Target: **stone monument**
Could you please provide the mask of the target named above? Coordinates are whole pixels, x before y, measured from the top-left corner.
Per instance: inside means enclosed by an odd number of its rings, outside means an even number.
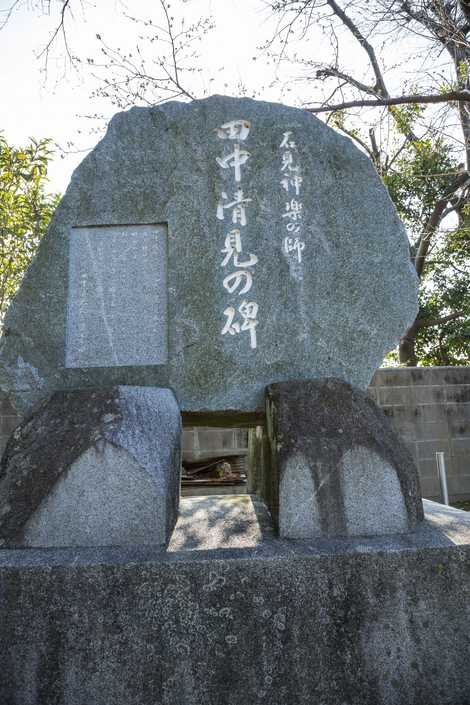
[[[113,385],[140,385],[172,388],[183,412],[257,412],[263,407],[265,385],[288,380],[337,377],[364,389],[378,364],[416,315],[416,278],[410,265],[406,235],[387,194],[369,160],[347,140],[301,110],[248,100],[214,97],[202,102],[170,103],[158,109],[133,109],[114,118],[105,137],[77,170],[8,315],[0,355],[4,388],[10,391],[18,408],[28,409],[34,401],[56,390],[80,388],[105,389]],[[392,494],[402,509],[392,521],[335,522],[340,534],[408,532],[421,517],[419,485],[414,464],[405,462],[397,472],[382,464],[383,479],[375,510],[378,517],[386,516]],[[279,521],[280,534],[287,537],[315,535],[316,495],[309,492],[308,512],[297,517],[300,529]],[[290,489],[275,493],[288,514],[297,494]],[[348,462],[363,476],[367,462],[353,453]],[[358,505],[357,483],[340,499]],[[294,485],[312,472],[304,457],[304,470],[295,469]],[[300,431],[291,425],[288,432],[295,446]],[[285,469],[280,468],[277,482],[286,487]],[[377,475],[380,457],[370,461]],[[266,497],[275,518],[279,509]],[[289,401],[295,415],[297,405],[290,394]],[[409,474],[409,486],[399,484]]]
[[[406,233],[370,161],[348,140],[302,110],[251,100],[215,96],[205,100],[129,110],[114,117],[103,140],[79,166],[7,316],[0,348],[0,387],[25,418],[9,440],[0,471],[0,557],[1,632],[0,637],[0,702],[22,705],[175,705],[339,705],[468,705],[470,689],[469,646],[470,522],[465,514],[427,503],[424,521],[418,477],[413,462],[365,392],[372,373],[417,314],[417,281],[410,264]],[[262,415],[265,403],[270,465],[259,490],[265,500],[208,498],[184,504],[174,534],[178,499],[180,412],[220,421],[220,415]]]

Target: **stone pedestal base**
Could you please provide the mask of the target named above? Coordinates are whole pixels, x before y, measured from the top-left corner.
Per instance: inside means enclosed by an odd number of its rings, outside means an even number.
[[[121,386],[105,390],[84,390],[57,392],[21,423],[9,440],[3,457],[0,473],[0,545],[37,547],[112,546],[147,544],[166,545],[176,522],[179,501],[181,424],[179,407],[171,390],[158,388]]]
[[[300,538],[383,535],[413,531],[422,517],[422,504],[418,473],[410,454],[396,434],[380,408],[362,391],[338,379],[328,378],[315,380],[297,380],[269,385],[266,392],[266,409],[270,456],[269,472],[265,472],[263,494],[276,523],[280,536],[288,538]]]
[[[136,549],[0,550],[0,703],[22,705],[256,705],[466,705],[470,702],[470,515],[427,502],[427,517],[413,535],[359,540],[281,541],[263,527],[267,513],[254,502],[252,509],[237,497],[231,505],[226,497],[184,500],[175,535],[177,550]],[[237,543],[227,539],[237,533]]]

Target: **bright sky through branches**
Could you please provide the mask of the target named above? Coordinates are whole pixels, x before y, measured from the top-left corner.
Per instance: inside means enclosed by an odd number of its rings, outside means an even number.
[[[71,69],[64,57],[63,46],[59,39],[49,61],[47,79],[43,71],[44,61],[36,58],[57,21],[57,17],[40,16],[24,7],[13,14],[8,24],[0,33],[0,61],[3,68],[0,75],[0,126],[11,143],[21,144],[30,136],[51,138],[63,147],[70,139],[81,149],[93,146],[100,136],[87,134],[94,123],[78,116],[99,113],[109,117],[116,111],[110,104],[89,97],[96,84],[90,68],[82,64],[78,71]],[[200,65],[205,68],[203,80],[187,81],[199,95],[202,86],[210,93],[224,93],[239,94],[239,83],[245,83],[249,95],[255,89],[260,91],[263,98],[280,100],[281,86],[268,87],[275,74],[273,67],[260,58],[253,62],[253,57],[259,54],[257,47],[270,36],[275,25],[265,4],[259,0],[200,0],[183,4],[174,0],[174,11],[177,18],[181,18],[183,9],[187,23],[201,16],[211,16],[217,25],[197,48],[201,55]],[[73,19],[66,21],[71,52],[83,58],[92,57],[99,60],[99,44],[95,34],[100,34],[107,43],[115,47],[132,49],[136,39],[136,26],[123,16],[127,6],[117,0],[102,0],[97,4],[84,3],[82,11],[78,5]],[[83,157],[82,153],[55,160],[50,172],[52,188],[62,190],[66,187],[72,170]],[[128,13],[143,19],[151,17],[158,22],[159,12],[149,13],[149,8],[158,4],[144,0],[134,0],[127,5]],[[0,0],[1,10],[11,5],[10,0]],[[295,96],[287,102],[296,103]]]
[[[107,45],[125,52],[134,51],[137,41],[149,59],[158,48],[137,38],[146,29],[126,18],[125,13],[157,24],[163,20],[160,4],[155,0],[101,0],[97,3],[72,1],[73,17],[66,15],[66,30],[70,52],[82,60],[75,71],[67,59],[60,33],[49,56],[47,76],[44,71],[44,58],[37,58],[58,23],[60,2],[52,3],[56,13],[48,17],[31,9],[31,0],[25,0],[12,14],[6,26],[0,33],[0,62],[3,69],[0,74],[0,127],[9,142],[20,145],[30,137],[49,137],[63,148],[72,142],[71,153],[62,158],[57,155],[50,169],[51,188],[64,191],[73,169],[100,137],[105,122],[118,110],[107,100],[89,97],[99,84],[93,75],[97,70],[86,59],[100,60],[100,43],[96,36],[100,35]],[[203,70],[202,74],[183,75],[182,82],[197,97],[216,93],[249,96],[296,105],[322,100],[326,86],[315,81],[292,80],[302,75],[315,75],[315,68],[296,66],[286,62],[279,66],[258,48],[275,34],[277,23],[265,0],[170,0],[169,6],[178,27],[183,16],[187,25],[203,17],[210,17],[216,25],[195,48],[201,56],[197,63]],[[322,62],[329,51],[319,26],[311,26],[303,42],[290,41],[289,55],[296,53],[301,57]],[[340,62],[351,72],[368,74],[369,68],[362,49],[346,32],[342,37]],[[390,58],[392,66],[388,84],[400,94],[411,66],[401,49],[397,47]],[[11,6],[12,0],[0,0],[0,12]],[[97,114],[104,115],[104,120],[90,120],[83,116]],[[380,45],[382,38],[378,35],[371,39]],[[407,50],[413,52],[415,48],[408,41]]]

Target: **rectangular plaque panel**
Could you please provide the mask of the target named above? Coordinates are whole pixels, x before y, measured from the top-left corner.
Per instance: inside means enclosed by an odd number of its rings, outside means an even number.
[[[166,364],[168,359],[167,266],[167,227],[162,225],[83,227],[72,228],[70,232],[69,277],[65,366],[71,368],[159,365]]]

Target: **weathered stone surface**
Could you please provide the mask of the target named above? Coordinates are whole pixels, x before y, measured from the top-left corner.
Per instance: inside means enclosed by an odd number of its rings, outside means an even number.
[[[168,359],[167,326],[167,232],[163,226],[120,226],[99,228],[72,228],[70,235],[70,253],[65,366],[77,368],[94,367],[108,367],[153,364],[166,364]]]
[[[422,503],[418,473],[410,454],[393,430],[383,413],[367,394],[341,380],[329,378],[318,380],[298,380],[273,384],[267,388],[266,402],[271,464],[263,493],[275,519],[281,536],[295,538],[374,535],[404,533],[413,530],[422,518]]]
[[[470,522],[468,514],[428,503],[427,519],[413,535],[356,540],[289,542],[269,538],[255,548],[167,553],[150,549],[0,550],[0,703],[20,705],[209,705],[342,705],[470,705]]]
[[[77,169],[8,315],[0,356],[0,388],[15,392],[17,406],[25,409],[52,390],[126,384],[171,387],[184,411],[261,409],[265,384],[286,379],[337,376],[365,388],[373,372],[416,314],[416,277],[411,268],[405,231],[370,161],[350,141],[304,111],[276,104],[216,96],[187,104],[175,102],[152,108],[134,108],[113,118],[105,137]],[[153,349],[148,327],[155,308],[155,286],[143,286],[149,279],[142,252],[136,254],[135,230],[166,224],[168,236],[167,261],[156,268],[162,298],[167,296],[168,318],[160,312],[155,319],[157,343]],[[76,258],[74,237],[84,228],[95,241],[90,260],[99,267],[88,279],[96,290],[83,294],[68,266]],[[127,238],[135,255],[129,273],[120,274],[119,251],[110,257],[98,256],[105,237],[105,226]],[[127,332],[108,324],[113,292],[123,288],[131,294],[125,319],[139,322]],[[118,350],[123,338],[126,351],[115,359],[97,355],[94,335],[103,348]],[[235,140],[229,129],[217,129],[233,119],[251,123]],[[239,188],[243,192],[246,224],[231,204]],[[239,143],[239,180],[229,157]],[[78,324],[83,307],[94,321],[93,327]],[[240,233],[238,260],[225,242],[229,234],[235,250]],[[246,271],[240,282],[224,279],[237,272]],[[168,363],[163,347],[168,339]]]
[[[9,441],[2,459],[0,474],[0,539],[3,546],[93,546],[147,544],[165,545],[174,527],[179,502],[181,421],[177,403],[170,390],[145,387],[118,387],[113,389],[58,392],[42,403],[15,431]]]

